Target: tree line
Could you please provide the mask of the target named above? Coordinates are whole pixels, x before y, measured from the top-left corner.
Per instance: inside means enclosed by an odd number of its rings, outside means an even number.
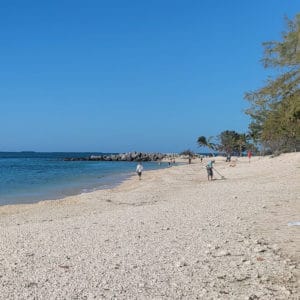
[[[254,143],[272,152],[279,151],[285,151],[287,152],[300,150],[300,92],[299,88],[300,84],[300,14],[297,14],[294,20],[286,20],[287,28],[285,32],[283,32],[281,41],[272,41],[263,43],[264,49],[264,54],[262,61],[265,68],[274,70],[275,75],[267,79],[266,85],[257,90],[245,93],[245,99],[249,102],[250,106],[245,112],[251,117],[251,122],[249,126],[249,133]]]
[[[264,54],[261,61],[264,67],[272,70],[274,75],[266,80],[266,84],[257,90],[246,92],[244,98],[249,103],[249,107],[245,112],[251,119],[247,133],[240,133],[228,130],[222,132],[215,138],[213,137],[207,138],[203,136],[198,137],[197,142],[199,146],[203,146],[208,148],[213,152],[217,151],[228,154],[236,154],[240,155],[247,150],[264,152],[263,154],[268,153],[300,151],[300,42],[300,14],[297,14],[293,20],[286,19],[286,24],[287,30],[283,32],[281,41],[271,41],[263,43],[264,50]]]
[[[250,150],[254,152],[258,150],[250,140],[251,139],[249,135],[244,133],[239,133],[235,131],[226,130],[220,133],[216,138],[212,137],[207,138],[203,136],[198,137],[197,144],[201,147],[206,147],[211,150],[212,153],[217,152],[233,155],[237,155],[241,156],[245,151]]]
[[[216,152],[225,154],[241,156],[245,151],[249,151],[249,150],[256,153],[257,149],[253,143],[251,143],[251,137],[247,134],[243,133],[239,133],[235,131],[226,130],[222,132],[216,137],[211,137],[207,138],[203,136],[198,137],[197,142],[198,146],[207,148],[210,150],[211,154],[215,154]],[[191,157],[195,157],[195,153],[189,149],[187,149],[179,154],[184,155]]]

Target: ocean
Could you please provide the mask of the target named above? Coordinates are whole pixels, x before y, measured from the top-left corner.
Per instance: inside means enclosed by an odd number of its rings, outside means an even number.
[[[59,199],[70,195],[74,195],[99,189],[105,189],[115,186],[134,174],[137,162],[122,162],[118,161],[114,162],[94,161],[64,161],[63,159],[67,157],[87,157],[91,155],[99,155],[104,153],[49,153],[27,152],[0,152],[0,205],[26,203],[34,203],[42,200],[55,199]],[[165,168],[168,164],[163,163],[159,165],[155,162],[144,162],[144,170],[152,170],[161,168]]]

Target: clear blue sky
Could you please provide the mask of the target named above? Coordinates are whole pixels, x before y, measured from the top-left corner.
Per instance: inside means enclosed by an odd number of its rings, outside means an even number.
[[[101,151],[106,152],[147,151],[177,152],[189,148],[197,151],[196,138],[201,135],[209,136],[218,134],[225,129],[246,132],[249,121],[243,111],[247,105],[243,97],[245,92],[260,87],[269,73],[260,64],[263,50],[261,45],[262,41],[278,40],[284,28],[284,15],[293,18],[300,9],[300,1],[266,0],[243,1],[239,0],[201,0],[107,1],[73,1],[29,1],[0,0],[0,151],[34,150],[39,151]]]

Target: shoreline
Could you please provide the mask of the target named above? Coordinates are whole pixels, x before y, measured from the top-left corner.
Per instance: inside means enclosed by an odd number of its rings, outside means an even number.
[[[131,182],[134,178],[138,178],[135,172],[126,172],[118,174],[112,174],[106,177],[117,176],[118,180],[108,183],[106,188],[104,184],[100,186],[88,189],[84,188],[78,193],[67,195],[60,197],[46,198],[30,202],[26,202],[3,204],[0,205],[0,217],[2,213],[2,211],[14,209],[25,207],[24,208],[30,207],[36,205],[51,204],[53,202],[58,202],[63,203],[64,201],[69,202],[77,202],[73,198],[91,194],[103,191],[112,191],[121,187],[125,186]],[[178,167],[183,165],[187,165],[187,159],[177,158],[178,162],[175,164],[171,164],[171,166],[164,166],[158,169],[153,169],[143,170],[143,178],[147,173],[154,172],[159,172],[163,170],[167,169],[171,167]],[[168,161],[168,160],[162,161],[165,165]],[[194,159],[199,163],[201,159]],[[219,157],[221,161],[224,157]],[[87,191],[81,191],[86,189]],[[123,178],[120,180],[121,176]],[[72,198],[72,200],[69,199]]]
[[[32,204],[37,203],[43,201],[57,200],[61,200],[68,197],[75,196],[82,194],[88,193],[99,190],[111,189],[117,186],[132,176],[134,176],[135,172],[131,170],[122,170],[121,168],[120,172],[111,172],[110,174],[98,175],[94,178],[89,178],[93,181],[89,184],[84,176],[81,181],[76,182],[76,178],[70,181],[72,185],[68,186],[65,181],[65,183],[58,185],[56,190],[54,186],[50,186],[44,185],[41,189],[38,186],[33,190],[29,192],[31,195],[22,196],[20,192],[13,195],[7,195],[2,199],[0,199],[0,207],[8,205],[19,205]],[[166,168],[168,165],[164,165],[159,168]],[[155,169],[152,165],[149,170]],[[113,165],[116,162],[112,162]]]
[[[26,198],[22,199],[21,197],[16,198],[21,202],[17,202],[17,200],[12,200],[12,203],[0,204],[0,208],[4,206],[25,205],[31,205],[39,203],[45,201],[61,201],[69,197],[75,197],[80,195],[94,192],[99,190],[103,190],[112,189],[128,179],[134,175],[133,171],[129,173],[127,172],[116,174],[112,174],[101,178],[101,180],[105,180],[110,179],[108,183],[106,182],[99,183],[95,185],[89,187],[73,188],[64,194],[59,195],[55,195],[48,197],[47,196],[36,199],[29,200]]]
[[[55,202],[60,204],[64,204],[64,202],[68,203],[77,202],[75,198],[80,198],[86,195],[91,196],[97,196],[97,194],[106,191],[113,191],[128,184],[130,185],[131,181],[135,179],[132,179],[137,177],[135,172],[127,172],[118,174],[117,173],[118,180],[113,182],[114,183],[110,182],[108,187],[104,187],[104,185],[96,187],[89,189],[85,192],[81,191],[80,193],[71,194],[56,198],[55,197],[51,198],[46,198],[39,200],[31,202],[26,202],[6,204],[0,204],[0,216],[5,211],[10,211],[14,210],[18,211],[23,208],[27,209],[31,207],[46,205],[55,206]],[[168,166],[157,169],[151,169],[143,171],[143,178],[147,173],[154,172],[159,172],[169,168]],[[170,166],[172,167],[179,167],[183,160],[178,164]],[[108,177],[113,176],[117,174],[106,176]],[[121,176],[123,178],[119,180]]]
[[[223,161],[217,161],[216,168],[225,178],[208,182],[205,167],[200,162],[144,172],[141,182],[134,176],[112,189],[97,191],[53,201],[44,201],[35,204],[0,207],[0,264],[3,269],[2,278],[5,284],[0,285],[0,291],[6,299],[48,298],[97,297],[110,299],[114,297],[129,298],[193,299],[197,296],[201,298],[243,299],[254,295],[264,299],[296,299],[300,294],[299,285],[300,274],[299,270],[300,254],[299,226],[287,227],[288,221],[298,221],[299,198],[300,153],[292,153],[273,158],[254,158],[250,163],[244,158],[239,159],[235,167],[231,167]]]

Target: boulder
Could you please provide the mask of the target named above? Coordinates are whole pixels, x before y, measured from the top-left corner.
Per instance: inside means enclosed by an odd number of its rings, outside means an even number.
[[[81,157],[69,158],[65,158],[64,161],[145,161],[159,161],[163,159],[167,155],[160,153],[152,153],[134,152],[131,152],[127,153],[116,154],[106,155],[92,155],[89,157]]]

